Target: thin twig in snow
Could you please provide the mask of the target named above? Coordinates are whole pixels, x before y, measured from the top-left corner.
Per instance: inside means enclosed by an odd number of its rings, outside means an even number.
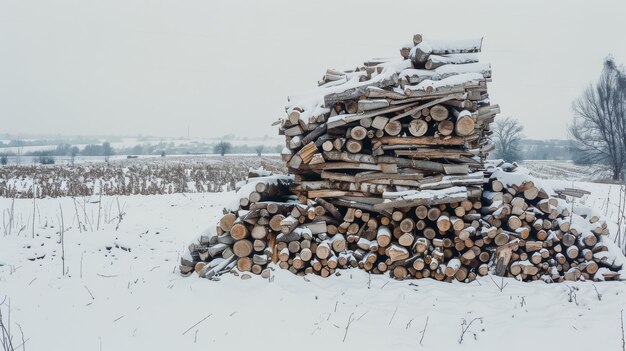
[[[594,285],[596,284],[592,284],[596,292],[598,300],[601,301],[602,299],[602,294],[600,294],[596,286]]]
[[[461,328],[461,334],[459,340],[459,344],[461,344],[464,338],[464,336],[474,322],[478,320],[482,323],[482,317],[477,317],[473,319],[468,323],[465,319],[462,319]]]
[[[87,290],[90,295],[93,301],[94,299],[95,301],[95,298],[88,287],[86,285],[84,286],[86,290]]]
[[[97,226],[97,230],[101,229],[100,228],[100,221],[102,205],[102,180],[100,180],[99,196],[98,207],[98,211]]]
[[[405,328],[405,330],[408,330],[409,326],[410,327],[413,320],[413,318],[411,318],[407,324]]]
[[[33,180],[33,209],[32,228],[32,237],[34,240],[35,232],[35,227],[36,201],[35,182],[35,177]]]
[[[189,331],[202,322],[207,319],[213,314],[211,313],[190,327],[181,334],[184,335]]]
[[[425,334],[429,319],[429,316],[427,316],[426,321],[424,327],[424,329],[422,331],[422,335],[420,339],[420,345],[423,346],[423,344],[422,344]]]
[[[367,312],[364,312],[361,316],[356,319],[356,321],[358,321],[368,313],[370,311],[365,311]]]
[[[80,215],[79,215],[77,206],[76,201],[74,197],[72,197],[73,202],[75,209],[75,213],[77,220],[78,224],[79,232],[82,233],[82,225],[80,219]]]
[[[389,325],[390,325],[395,316],[398,309],[398,307],[397,305],[394,311],[388,324]]]
[[[622,323],[622,351],[626,351],[626,339],[624,339],[624,310],[621,310],[619,313]]]
[[[106,275],[98,273],[97,274],[98,276],[108,278],[117,277],[117,275]]]
[[[504,283],[504,277],[502,277],[501,284],[499,284],[493,279],[492,275],[489,275],[489,276],[492,281],[497,287],[500,291],[501,292],[503,292],[504,289],[508,283]]]
[[[63,272],[63,276],[65,276],[65,252],[64,247],[65,249],[64,242],[64,235],[65,229],[64,222],[64,218],[61,204],[59,202],[60,216],[60,234],[61,254],[62,266]]]
[[[569,290],[569,301],[570,303],[573,302],[578,306],[577,297],[577,295],[575,291],[579,289],[574,287],[568,286]]]
[[[348,330],[350,326],[353,321],[352,316],[353,318],[354,313],[352,313],[349,317],[348,323],[347,324],[345,328],[345,333],[342,342],[345,342],[347,336]]]

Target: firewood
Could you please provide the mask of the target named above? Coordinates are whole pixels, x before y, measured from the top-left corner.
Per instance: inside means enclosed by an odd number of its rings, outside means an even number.
[[[253,249],[253,243],[248,240],[238,240],[240,241],[236,241],[233,245],[233,251],[237,257],[244,257],[248,256],[252,253]]]
[[[450,54],[445,56],[435,55],[429,55],[424,67],[429,70],[432,70],[447,64],[462,64],[469,63],[478,62],[478,57],[474,54]]]
[[[388,135],[394,136],[398,135],[401,131],[402,130],[402,126],[400,122],[398,121],[390,121],[385,125],[384,130]]]
[[[241,223],[237,223],[232,226],[230,233],[233,239],[238,240],[239,240],[243,239],[247,237],[249,233],[248,229],[242,224]]]
[[[385,254],[389,257],[391,263],[392,262],[393,262],[406,259],[409,257],[409,253],[407,249],[393,244],[385,250]]]
[[[219,224],[222,230],[226,232],[230,231],[236,219],[236,215],[233,213],[228,213],[221,218]]]
[[[598,216],[580,213],[556,197],[575,196],[585,193],[576,189],[558,189],[552,195],[528,174],[516,171],[516,164],[495,165],[485,160],[495,146],[489,139],[490,125],[500,110],[499,106],[490,104],[487,84],[491,77],[490,65],[476,62],[482,41],[429,41],[416,34],[413,45],[401,47],[402,60],[374,59],[354,71],[328,70],[318,84],[329,92],[323,97],[290,97],[285,117],[278,125],[286,147],[280,154],[292,176],[282,176],[272,171],[251,170],[248,179],[237,184],[239,207],[226,210],[212,234],[205,234],[188,246],[189,253],[181,258],[180,273],[187,276],[194,271],[211,278],[236,266],[240,271],[269,276],[269,261],[298,275],[317,274],[325,277],[342,268],[359,267],[375,274],[387,272],[396,279],[429,278],[470,282],[482,275],[512,276],[527,281],[542,279],[547,281],[615,279],[618,268],[604,252],[609,250],[598,238],[608,233],[608,227]]]
[[[458,114],[456,118],[455,131],[457,135],[461,136],[465,136],[474,133],[475,125],[474,119],[472,117],[470,111],[465,110]]]
[[[362,149],[363,145],[361,141],[353,139],[348,139],[345,145],[347,150],[351,153],[355,154],[360,152]]]
[[[436,105],[432,107],[431,106],[429,113],[433,120],[439,122],[443,121],[447,119],[449,115],[449,111],[448,110],[445,106],[441,105]]]

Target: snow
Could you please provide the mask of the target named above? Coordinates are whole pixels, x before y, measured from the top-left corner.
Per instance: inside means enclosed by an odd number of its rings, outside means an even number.
[[[438,89],[450,87],[461,87],[466,84],[474,83],[484,81],[484,76],[479,73],[464,73],[462,74],[455,75],[439,80],[425,80],[415,86],[411,85],[405,87],[405,90],[412,91],[427,91],[427,89],[432,88],[435,92]]]
[[[476,53],[461,53],[457,54],[453,54],[440,56],[441,55],[430,55],[429,58],[431,61],[439,63],[447,63],[460,64],[465,63],[478,62],[479,58]]]
[[[36,199],[35,235],[32,239],[33,199],[0,199],[0,210],[4,213],[14,205],[16,217],[10,234],[0,228],[0,299],[10,299],[12,323],[19,323],[23,329],[28,350],[146,350],[269,349],[278,344],[297,345],[299,350],[315,350],[340,347],[349,350],[391,349],[398,350],[440,350],[445,349],[500,350],[504,340],[511,340],[511,331],[527,336],[524,341],[507,343],[507,350],[541,350],[558,342],[559,348],[577,350],[598,348],[598,339],[607,350],[621,347],[620,310],[626,308],[626,282],[545,284],[541,282],[523,283],[510,279],[495,279],[495,283],[507,285],[501,291],[488,276],[470,284],[438,282],[431,280],[396,281],[381,275],[370,275],[359,269],[340,271],[342,275],[323,278],[316,276],[299,277],[276,267],[271,282],[256,276],[244,281],[228,273],[216,282],[191,276],[183,279],[177,272],[178,261],[189,242],[219,218],[223,206],[236,196],[230,193],[196,193],[148,196],[103,197],[100,230],[96,230],[99,204],[88,198],[76,198],[81,221],[89,220],[95,228],[79,231],[73,198]],[[584,199],[604,214],[600,200],[607,197],[607,184],[579,183],[593,193]],[[62,275],[58,229],[59,205],[63,210],[66,230],[64,243],[67,274]],[[608,227],[615,228],[616,193],[612,190],[607,215]],[[481,318],[473,323],[460,346],[458,342],[461,322]],[[125,215],[118,221],[117,199]],[[613,239],[602,236],[603,243],[611,248]],[[426,333],[421,334],[427,319]],[[599,301],[595,289],[602,295]]]
[[[426,78],[435,80],[440,78],[438,74],[437,74],[435,70],[415,69],[406,69],[399,74],[399,78],[414,77]]]
[[[477,63],[472,63],[452,65],[446,65],[436,68],[434,71],[438,74],[443,77],[460,74],[469,73],[480,73],[485,77],[490,76],[491,71],[491,67],[489,63],[485,63],[475,62]]]
[[[473,39],[447,40],[432,40],[424,41],[417,45],[422,51],[427,52],[434,52],[449,51],[456,52],[464,50],[473,49],[480,49],[482,45],[482,38],[475,38]]]
[[[558,160],[524,160],[517,163],[530,170],[530,174],[545,179],[568,179],[569,181],[559,181],[560,183],[569,184],[562,187],[571,187],[571,181],[582,181],[603,180],[611,179],[611,173],[607,166],[599,165],[584,166],[574,164],[572,161]]]
[[[385,69],[389,69],[398,74],[407,69],[413,69],[413,65],[411,61],[411,60],[406,59],[406,60],[395,61],[391,61],[379,64],[377,67],[381,67]]]
[[[539,189],[541,189],[551,196],[555,193],[550,186],[549,186],[542,180],[530,175],[528,171],[524,168],[520,167],[514,172],[507,172],[501,169],[494,171],[491,176],[492,179],[496,179],[503,183],[507,187],[514,185],[519,186],[525,183],[529,182]]]
[[[289,96],[287,107],[287,113],[297,107],[308,111],[323,106],[324,100],[324,96],[331,94],[344,92],[350,89],[367,86],[374,85],[377,83],[390,78],[395,74],[395,69],[384,69],[380,74],[374,75],[370,80],[359,82],[359,76],[355,76],[348,80],[346,83],[330,87],[322,86],[309,91]]]
[[[247,182],[239,188],[236,195],[233,199],[226,207],[229,211],[237,211],[239,207],[239,200],[242,198],[248,198],[252,193],[256,191],[255,187],[259,183],[263,182],[269,185],[274,185],[280,182],[284,182],[288,183],[294,181],[294,175],[284,175],[279,174],[263,177],[259,177],[253,178]]]

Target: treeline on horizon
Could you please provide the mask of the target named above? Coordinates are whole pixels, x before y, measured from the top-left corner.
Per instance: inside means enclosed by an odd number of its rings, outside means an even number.
[[[96,144],[88,144],[82,147],[66,143],[57,144],[55,148],[50,150],[41,150],[21,152],[2,152],[2,147],[44,146],[35,142],[34,145],[26,145],[21,141],[12,141],[0,146],[0,164],[8,164],[8,157],[33,157],[37,158],[36,162],[44,164],[55,164],[55,157],[67,157],[71,160],[78,156],[99,157],[107,158],[114,155],[140,156],[145,155],[159,155],[164,156],[168,155],[211,154],[221,154],[216,148],[217,143],[213,144],[203,143],[196,143],[181,145],[177,145],[173,142],[163,142],[156,144],[148,143],[135,145],[131,147],[113,147],[109,141]],[[226,153],[229,154],[247,154],[278,153],[282,150],[282,146],[278,145],[274,146],[252,145],[230,145]]]

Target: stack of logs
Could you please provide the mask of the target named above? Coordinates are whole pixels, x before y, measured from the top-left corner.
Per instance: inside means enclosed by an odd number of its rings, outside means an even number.
[[[282,156],[290,172],[297,175],[298,186],[292,190],[304,198],[330,198],[351,201],[362,207],[370,205],[381,213],[416,203],[404,200],[424,190],[437,190],[442,200],[422,201],[424,205],[458,202],[459,196],[479,198],[483,175],[483,160],[494,147],[489,138],[489,125],[499,111],[499,106],[490,104],[486,84],[491,78],[490,65],[479,63],[476,53],[480,51],[482,39],[462,41],[424,43],[420,35],[415,35],[413,47],[408,51],[403,48],[398,59],[382,59],[369,61],[351,71],[328,70],[320,82],[320,87],[312,93],[290,98],[287,108],[287,118],[280,121],[280,134],[285,135],[286,143]],[[434,64],[448,59],[445,65]],[[467,190],[468,196],[458,194]]]
[[[287,140],[282,156],[292,175],[272,175],[255,170],[238,192],[238,204],[225,212],[216,229],[204,232],[181,259],[180,272],[186,276],[195,270],[200,276],[213,279],[222,273],[234,269],[270,277],[271,262],[296,274],[318,274],[326,278],[340,268],[358,267],[375,274],[388,272],[396,279],[432,277],[444,281],[457,280],[467,282],[488,273],[528,280],[556,281],[585,279],[602,280],[619,278],[618,269],[599,237],[607,233],[606,224],[589,211],[568,211],[562,200],[551,196],[556,193],[506,164],[505,170],[486,166],[485,159],[494,146],[489,137],[489,126],[500,109],[490,103],[486,85],[491,75],[489,65],[477,63],[482,39],[459,41],[426,41],[416,34],[413,43],[402,48],[398,59],[375,59],[351,71],[328,70],[314,92],[290,99],[286,118],[280,121],[280,132]]]
[[[251,177],[238,193],[239,205],[236,211],[227,211],[214,230],[204,232],[181,259],[180,272],[187,276],[195,270],[201,277],[213,278],[236,267],[239,272],[250,272],[269,278],[271,262],[296,274],[316,274],[327,277],[341,268],[361,268],[374,274],[388,272],[396,279],[432,277],[444,281],[457,280],[467,282],[489,273],[501,276],[509,276],[528,281],[540,279],[547,282],[570,280],[618,280],[620,267],[603,240],[608,231],[606,223],[590,209],[569,204],[563,200],[549,195],[553,190],[541,186],[539,181],[523,173],[499,169],[486,170],[487,184],[481,201],[464,200],[435,206],[419,206],[394,210],[389,216],[353,207],[336,206],[321,197],[301,203],[288,189],[290,183],[293,188],[293,176]],[[244,273],[241,278],[251,277]]]
[[[528,280],[542,279],[547,282],[569,280],[611,280],[618,279],[621,266],[606,245],[609,232],[607,225],[598,213],[586,207],[574,206],[574,202],[569,203],[565,200],[548,194],[568,194],[568,196],[583,196],[585,191],[569,188],[552,190],[542,187],[538,181],[527,174],[516,172],[509,172],[499,169],[491,174],[488,184],[482,195],[483,230],[495,250],[494,261],[494,274],[501,276],[513,276]]]

